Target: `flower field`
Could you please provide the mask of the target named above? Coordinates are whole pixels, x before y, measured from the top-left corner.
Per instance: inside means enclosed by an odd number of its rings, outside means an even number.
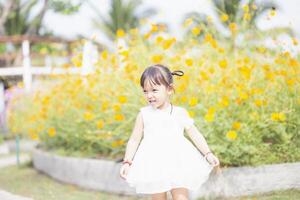
[[[119,29],[118,34],[119,40],[124,40],[128,46],[119,46],[116,51],[103,50],[100,54],[95,69],[95,73],[85,76],[67,74],[63,75],[54,75],[44,80],[43,87],[29,94],[16,95],[10,103],[8,115],[9,128],[12,134],[19,134],[40,141],[43,148],[59,151],[72,155],[95,157],[104,157],[110,159],[122,158],[126,147],[126,143],[131,133],[139,108],[146,105],[139,79],[142,72],[147,66],[157,63],[164,64],[172,70],[182,70],[186,73],[181,77],[174,77],[176,91],[171,100],[173,104],[185,107],[206,139],[211,149],[220,159],[221,165],[228,166],[257,165],[271,163],[300,161],[300,58],[280,49],[269,49],[262,45],[253,45],[245,41],[233,49],[229,41],[220,39],[212,33],[204,30],[200,27],[193,27],[187,22],[187,29],[191,34],[180,41],[165,32],[161,26],[152,25],[151,31],[141,34],[140,30],[134,29],[127,33]],[[82,55],[79,50],[77,55],[68,66],[82,67]],[[236,24],[230,24],[233,33],[239,30]]]

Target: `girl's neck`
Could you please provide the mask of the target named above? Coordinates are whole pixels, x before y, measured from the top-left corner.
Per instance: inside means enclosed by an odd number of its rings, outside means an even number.
[[[164,103],[164,104],[157,108],[157,109],[164,110],[168,108],[170,105],[171,107],[171,103],[168,101]]]

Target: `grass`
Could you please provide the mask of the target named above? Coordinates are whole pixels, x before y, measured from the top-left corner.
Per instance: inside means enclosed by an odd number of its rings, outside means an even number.
[[[17,168],[16,166],[3,168],[0,171],[0,188],[12,193],[21,195],[32,198],[35,200],[66,200],[64,199],[73,200],[88,200],[92,199],[103,200],[134,200],[141,199],[148,200],[151,198],[142,198],[126,196],[117,195],[104,192],[93,191],[91,190],[86,190],[73,185],[61,183],[49,177],[44,174],[38,172],[32,168],[31,163],[26,163]],[[278,191],[256,195],[242,197],[232,198],[226,198],[226,200],[285,200],[300,199],[300,190],[286,190],[282,191]],[[225,200],[225,198],[216,198],[219,200]],[[204,200],[202,197],[198,200]]]
[[[295,200],[300,199],[300,190],[295,189],[292,189],[288,190],[282,190],[276,191],[260,194],[248,196],[244,196],[227,198],[208,198],[207,199],[201,198],[197,199],[200,200]]]
[[[32,198],[35,200],[66,200],[64,199],[73,200],[89,200],[93,199],[102,200],[127,200],[148,199],[146,198],[140,198],[127,196],[123,196],[102,192],[87,190],[78,187],[73,185],[63,183],[56,181],[49,177],[43,174],[38,172],[27,163],[17,167],[16,166],[3,168],[0,171],[0,188],[5,190],[14,194],[18,194],[23,196]]]

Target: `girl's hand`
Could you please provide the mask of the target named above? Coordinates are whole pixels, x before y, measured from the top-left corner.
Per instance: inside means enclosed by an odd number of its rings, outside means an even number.
[[[126,180],[128,172],[130,168],[130,165],[127,163],[124,164],[123,163],[120,169],[120,177]]]
[[[206,158],[209,163],[214,166],[214,167],[219,165],[220,164],[219,160],[213,153],[209,153]]]

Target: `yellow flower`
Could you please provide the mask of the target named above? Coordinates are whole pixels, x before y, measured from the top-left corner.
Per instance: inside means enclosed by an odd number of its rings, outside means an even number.
[[[111,145],[113,147],[118,147],[124,144],[124,141],[122,140],[115,140],[117,141],[113,141]]]
[[[241,123],[236,121],[237,122],[233,122],[232,127],[233,129],[238,130],[240,129],[241,125]]]
[[[171,38],[173,39],[170,39],[163,41],[162,46],[164,50],[165,48],[165,50],[171,47],[171,46],[175,41],[176,43],[176,39],[175,38]]]
[[[208,122],[210,122],[214,121],[214,114],[206,114],[205,116],[205,120]]]
[[[237,31],[237,24],[235,23],[231,23],[229,24],[229,28],[233,34],[234,33]]]
[[[184,27],[190,26],[193,22],[193,19],[191,18],[187,18],[189,19],[186,19],[184,23]]]
[[[108,108],[109,104],[107,101],[105,101],[102,103],[101,110],[104,111]]]
[[[157,44],[161,43],[164,39],[162,36],[158,36],[157,38],[156,36],[156,42]]]
[[[81,59],[80,59],[77,57],[73,57],[72,59],[71,57],[71,62],[72,62],[74,66],[78,67],[82,66],[82,62]]]
[[[257,7],[253,2],[252,7],[252,9],[255,10],[257,9]]]
[[[158,30],[158,26],[155,24],[151,24],[151,32],[157,32]]]
[[[249,99],[248,98],[248,94],[246,92],[240,91],[242,92],[239,92],[240,99],[243,100]]]
[[[293,45],[297,46],[298,44],[298,40],[296,38],[292,38],[293,44]]]
[[[250,116],[252,120],[259,120],[260,118],[260,117],[257,112],[254,112],[250,113]]]
[[[223,48],[219,48],[218,51],[219,53],[223,54],[225,51],[225,49]]]
[[[200,76],[201,76],[203,80],[209,80],[209,77],[206,72],[202,71],[200,71]]]
[[[227,60],[225,59],[220,61],[219,60],[219,64],[220,68],[226,69],[224,68],[226,68],[228,64],[227,65]]]
[[[186,96],[182,96],[181,99],[182,104],[183,103],[187,102],[187,97]],[[300,102],[300,101],[299,100],[299,102]]]
[[[271,119],[274,121],[285,121],[286,117],[284,113],[272,113],[271,115]]]
[[[105,50],[101,52],[101,56],[103,60],[106,60],[108,56],[108,52]]]
[[[207,112],[209,114],[214,114],[216,110],[214,107],[210,107]]]
[[[188,57],[185,61],[186,65],[188,66],[192,66],[193,64],[193,59],[189,58]]]
[[[135,35],[135,36],[139,34],[139,30],[137,28],[133,28],[129,30],[129,31],[131,35]]]
[[[295,84],[296,80],[297,79],[290,79],[286,80],[286,82],[289,86],[293,86]]]
[[[251,19],[251,15],[248,13],[244,13],[243,18],[244,20],[249,21]]]
[[[243,5],[243,8],[244,12],[249,12],[249,8],[248,4],[244,4],[246,5]]]
[[[276,15],[276,11],[277,10],[273,9],[269,12],[270,17],[271,15],[272,17]]]
[[[228,21],[229,18],[227,14],[222,14],[221,17],[221,21],[225,22]]]
[[[266,52],[266,48],[264,47],[258,47],[258,51],[263,54],[264,53]]]
[[[204,40],[206,41],[204,42],[210,42],[215,39],[213,37],[211,34],[207,33],[205,36]]]
[[[120,121],[124,120],[125,119],[124,115],[120,114],[116,114],[115,116],[115,120]]]
[[[215,110],[215,108],[214,107],[210,107],[207,112],[205,116],[206,117],[204,117],[207,122],[211,122],[215,120],[214,119],[215,114],[214,116]]]
[[[102,129],[104,126],[104,121],[102,120],[98,120],[97,123],[97,127],[98,129]]]
[[[122,56],[127,58],[129,54],[129,51],[127,50],[122,50],[124,51],[120,51],[120,55],[122,55]]]
[[[237,138],[237,134],[236,131],[231,130],[226,133],[227,138],[231,140],[235,140]]]
[[[208,72],[212,74],[216,71],[215,70],[213,67],[209,67],[208,71],[210,71]]]
[[[94,115],[90,112],[85,112],[84,115],[84,119],[88,121],[90,121],[94,119]]]
[[[151,35],[151,33],[148,33],[144,34],[144,39],[149,39]]]
[[[201,31],[200,27],[193,27],[192,30],[192,32],[194,36],[198,36],[199,35]]]
[[[221,104],[225,107],[228,107],[229,105],[229,98],[227,96],[223,96],[221,100]]]
[[[162,55],[158,54],[157,55],[153,55],[151,59],[152,62],[155,63],[160,63],[162,61],[163,57]]]
[[[249,67],[244,66],[242,67],[240,67],[239,70],[247,80],[249,80],[251,76],[251,69],[247,68]]]
[[[50,137],[54,137],[56,134],[56,129],[52,127],[48,129],[48,134]]]
[[[32,140],[39,140],[39,137],[37,133],[30,133],[30,136]]]
[[[71,64],[69,63],[66,63],[62,64],[63,69],[64,68],[68,68],[71,67]]]
[[[113,107],[114,111],[117,112],[121,110],[121,106],[119,104],[115,104]]]
[[[259,107],[262,106],[262,100],[258,99],[255,100],[255,105]]]
[[[125,35],[125,33],[123,29],[118,29],[117,32],[117,37],[124,37]]]
[[[208,23],[212,23],[213,22],[213,18],[211,16],[207,16],[207,18],[206,18],[208,22]]]
[[[192,97],[189,102],[189,103],[190,106],[194,106],[198,104],[198,99],[196,97]]]
[[[190,117],[194,117],[195,116],[195,112],[191,111],[188,111],[188,113]]]
[[[125,96],[119,96],[119,98],[118,98],[120,103],[122,104],[127,102],[127,97]]]

